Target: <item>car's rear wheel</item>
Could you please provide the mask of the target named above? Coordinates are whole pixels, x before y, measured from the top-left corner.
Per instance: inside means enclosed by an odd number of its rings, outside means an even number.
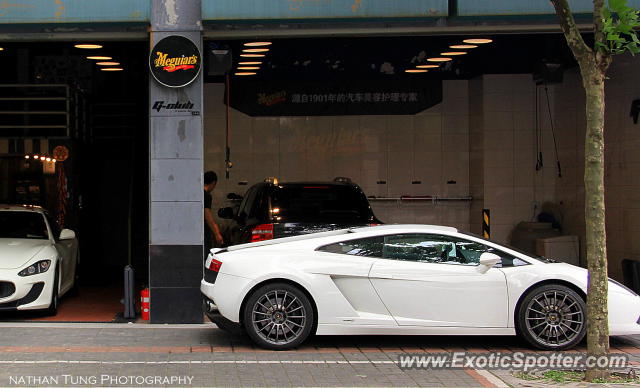
[[[310,301],[306,294],[299,288],[286,283],[271,283],[259,288],[252,293],[245,304],[243,315],[243,323],[246,331],[252,340],[260,346],[268,349],[281,350],[293,348],[302,343],[311,333],[316,318]]]
[[[520,334],[527,342],[535,347],[547,350],[559,350],[571,348],[578,344],[583,338],[586,332],[586,304],[582,297],[572,289],[566,286],[558,284],[551,284],[535,288],[526,295],[520,304],[518,315],[518,330]]]

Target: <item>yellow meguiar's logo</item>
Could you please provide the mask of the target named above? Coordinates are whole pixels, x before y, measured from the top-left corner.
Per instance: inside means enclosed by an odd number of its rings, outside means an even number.
[[[198,56],[194,55],[186,57],[185,56],[177,57],[169,57],[168,54],[158,51],[156,52],[157,57],[154,61],[155,67],[160,67],[164,70],[168,72],[173,72],[177,70],[184,70],[193,69],[198,62]]]

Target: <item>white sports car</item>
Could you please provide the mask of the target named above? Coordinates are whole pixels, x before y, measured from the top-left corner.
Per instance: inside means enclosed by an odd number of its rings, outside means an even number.
[[[56,315],[59,298],[76,285],[76,269],[79,258],[78,251],[78,244],[74,231],[67,229],[59,230],[56,221],[52,220],[42,208],[33,206],[0,205],[0,311],[13,310],[46,310],[47,315]]]
[[[581,341],[586,331],[586,307],[587,271],[582,268],[541,258],[447,227],[420,225],[384,225],[364,228],[341,230],[233,246],[223,249],[212,249],[206,261],[201,287],[205,312],[214,323],[223,328],[242,327],[254,342],[266,348],[285,349],[299,345],[313,332],[319,335],[519,335],[534,347],[559,350],[572,347]],[[609,284],[609,325],[611,335],[640,334],[640,296],[612,279]]]

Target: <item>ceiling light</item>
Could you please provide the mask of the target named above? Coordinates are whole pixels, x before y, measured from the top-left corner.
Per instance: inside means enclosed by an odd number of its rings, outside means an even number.
[[[444,52],[440,53],[440,55],[447,56],[454,56],[463,55],[467,54],[467,52],[459,51],[454,51],[450,52]]]
[[[238,70],[257,70],[261,69],[259,67],[247,66],[240,66],[242,67],[237,67]]]
[[[463,41],[464,43],[475,44],[483,44],[490,43],[494,40],[491,39],[481,38],[474,38],[470,39],[464,39]]]
[[[52,161],[51,160],[50,156],[49,158],[48,156],[45,160],[48,162]]]
[[[25,155],[25,159],[30,159],[30,156],[29,155]]]
[[[417,65],[416,68],[422,69],[437,68],[440,66],[438,65]]]
[[[34,155],[33,159],[34,158],[35,159],[39,159],[39,156],[38,155]]]
[[[0,47],[0,51],[3,51],[5,49],[2,47]]]
[[[99,49],[103,47],[102,45],[96,44],[77,44],[73,47],[81,49]]]
[[[122,71],[125,69],[121,68],[102,68],[99,70],[104,71]]]
[[[427,61],[432,62],[445,62],[453,60],[451,59],[453,58],[443,57],[434,57],[432,58],[428,58]]]
[[[252,49],[243,49],[243,52],[248,53],[254,53],[267,52],[270,50],[267,48],[256,48]]]
[[[54,157],[51,161],[55,163],[56,161],[57,163],[57,161]]]
[[[265,57],[265,54],[240,54],[241,57],[250,57],[252,58]]]
[[[253,72],[238,72],[234,73],[235,75],[240,76],[247,76],[254,75],[257,73]]]
[[[257,46],[267,46],[272,44],[272,42],[247,42],[249,43],[244,43],[244,46],[256,47]]]
[[[263,62],[256,61],[254,62],[238,62],[238,65],[261,65],[262,63]]]
[[[112,60],[112,57],[104,56],[88,56],[87,59],[96,60]]]
[[[463,44],[456,44],[458,45],[453,45],[449,46],[450,48],[455,49],[471,49],[479,47],[477,45]]]
[[[117,66],[121,64],[118,62],[97,62],[96,65],[103,66]]]
[[[407,73],[424,73],[428,72],[428,70],[420,69],[408,69],[404,71]]]

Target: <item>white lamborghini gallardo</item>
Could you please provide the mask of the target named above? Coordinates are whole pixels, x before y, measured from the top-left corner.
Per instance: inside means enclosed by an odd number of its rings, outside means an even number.
[[[362,228],[340,230],[232,246],[225,249],[213,249],[206,260],[201,288],[205,312],[219,327],[241,326],[258,345],[273,349],[286,349],[299,345],[313,332],[319,335],[430,335],[520,335],[534,347],[559,350],[572,347],[581,341],[586,331],[586,310],[587,270],[578,267],[541,258],[447,227],[420,225],[384,225]],[[612,279],[609,283],[609,325],[611,335],[640,334],[640,296]]]

